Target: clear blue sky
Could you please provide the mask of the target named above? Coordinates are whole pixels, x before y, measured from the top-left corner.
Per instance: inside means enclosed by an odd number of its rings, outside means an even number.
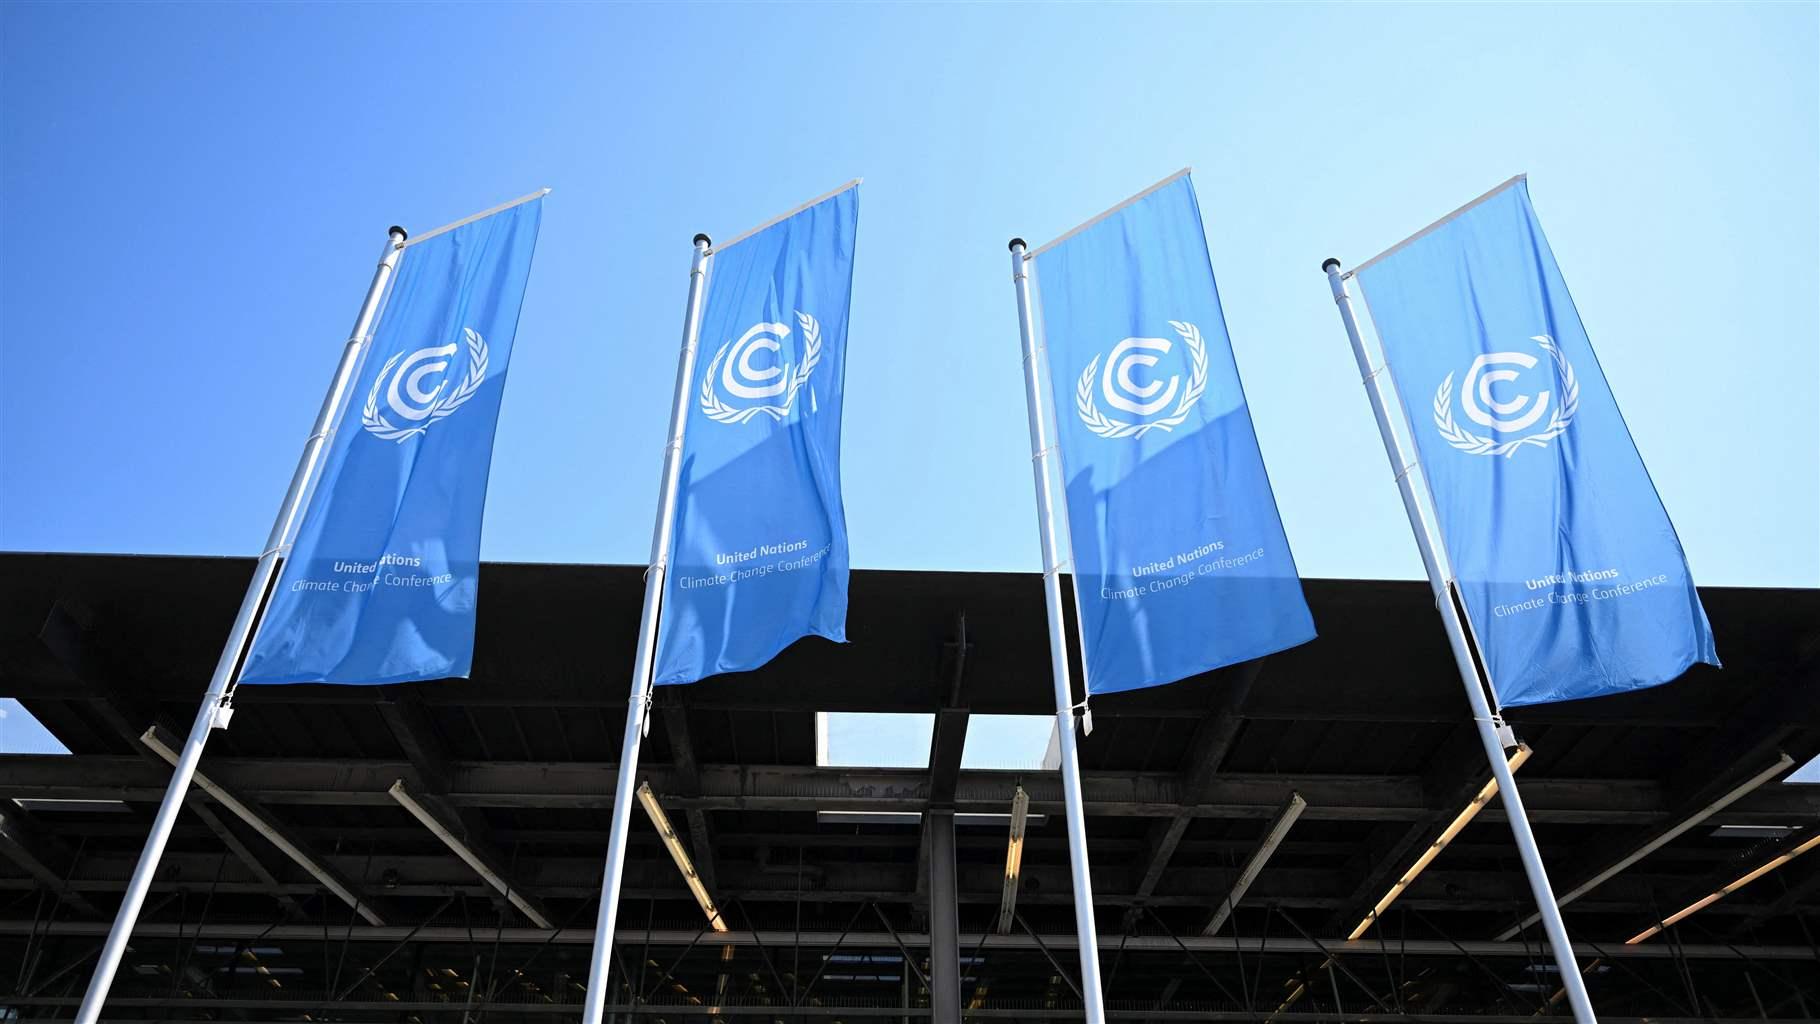
[[[1239,363],[1292,544],[1306,576],[1415,577],[1421,569],[1318,263],[1365,258],[1517,171],[1529,171],[1536,204],[1621,404],[1703,584],[1820,585],[1820,9],[1814,5],[716,6],[12,5],[0,15],[0,548],[251,555],[262,541],[389,224],[426,229],[543,185],[552,187],[500,427],[483,551],[497,560],[640,562],[646,553],[692,233],[729,236],[853,176],[864,176],[843,459],[855,566],[1034,570],[1038,560],[1006,238],[1045,240],[1183,165],[1193,165]]]

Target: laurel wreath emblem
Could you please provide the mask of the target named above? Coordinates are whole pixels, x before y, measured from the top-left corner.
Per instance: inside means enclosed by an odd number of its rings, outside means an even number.
[[[1437,429],[1450,445],[1469,454],[1510,457],[1523,446],[1532,445],[1542,447],[1568,429],[1576,413],[1579,394],[1577,378],[1572,367],[1556,342],[1550,336],[1542,335],[1531,338],[1551,356],[1558,370],[1561,397],[1548,423],[1540,430],[1519,438],[1501,442],[1466,430],[1457,424],[1452,413],[1453,374],[1449,373],[1438,388],[1434,399],[1433,416]]]
[[[384,384],[393,368],[405,352],[396,353],[382,366],[363,408],[362,423],[366,430],[380,438],[400,443],[413,436],[425,433],[428,427],[453,413],[476,394],[487,376],[489,356],[487,345],[481,335],[468,327],[463,332],[469,356],[468,370],[456,388],[441,396],[432,404],[425,419],[415,425],[404,427],[393,425],[379,409],[379,398]]]
[[[732,406],[723,401],[714,385],[715,373],[733,341],[723,344],[710,363],[704,376],[699,395],[699,406],[709,418],[722,423],[744,423],[764,413],[781,422],[790,412],[798,392],[808,381],[819,362],[822,352],[821,328],[815,318],[797,310],[795,315],[803,332],[803,361],[793,373],[781,405]]]
[[[1188,322],[1168,321],[1189,348],[1191,367],[1189,383],[1171,414],[1160,419],[1139,424],[1108,417],[1100,411],[1095,400],[1093,383],[1101,356],[1095,355],[1080,377],[1077,385],[1076,402],[1078,414],[1092,432],[1106,438],[1140,438],[1153,429],[1170,431],[1185,422],[1188,413],[1203,394],[1207,383],[1208,365],[1205,343],[1197,326]]]

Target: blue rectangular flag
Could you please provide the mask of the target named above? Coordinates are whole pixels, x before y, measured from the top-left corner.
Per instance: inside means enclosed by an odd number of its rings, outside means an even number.
[[[496,422],[540,221],[541,192],[536,199],[406,244],[392,291],[328,449],[322,473],[246,661],[240,682],[381,684],[468,676],[473,650],[482,521]]]
[[[1420,416],[1404,409],[1432,493],[1445,546],[1496,694],[1505,707],[1565,700],[1642,688],[1674,679],[1696,661],[1718,665],[1714,641],[1677,537],[1618,408],[1530,202],[1526,179],[1516,178],[1356,271],[1396,385]]]
[[[1112,692],[1166,683],[1304,643],[1316,635],[1269,483],[1230,345],[1192,183],[1186,170],[1034,254],[1064,472],[1075,587],[1089,693]]]
[[[857,221],[857,181],[712,253],[682,451],[674,538],[664,592],[654,681],[657,685],[690,683],[708,676],[758,668],[804,634],[845,642],[849,559],[840,481],[840,444],[844,366]]]

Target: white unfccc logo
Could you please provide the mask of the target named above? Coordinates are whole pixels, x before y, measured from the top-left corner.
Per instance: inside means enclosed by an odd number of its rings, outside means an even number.
[[[1171,374],[1166,381],[1156,376],[1155,367],[1173,350],[1173,342],[1164,338],[1129,337],[1117,343],[1105,357],[1095,355],[1078,378],[1076,396],[1077,412],[1090,431],[1107,438],[1140,438],[1152,430],[1170,431],[1182,424],[1205,390],[1207,379],[1207,353],[1199,328],[1189,322],[1169,321],[1187,349],[1190,372],[1185,384],[1180,374]],[[1139,419],[1120,419],[1101,412],[1097,396],[1102,396],[1109,407]],[[1165,411],[1170,411],[1159,419],[1142,419]]]
[[[801,363],[793,366],[783,358],[783,342],[791,337],[791,328],[785,323],[758,323],[738,338],[722,345],[707,368],[699,393],[700,408],[711,419],[722,423],[741,424],[763,414],[781,422],[791,411],[801,388],[808,382],[822,355],[821,327],[813,317],[799,311],[795,314],[802,333]]]
[[[1524,371],[1533,369],[1542,361],[1530,353],[1510,351],[1481,354],[1470,364],[1460,384],[1459,405],[1467,420],[1493,431],[1495,435],[1522,435],[1502,438],[1476,434],[1458,424],[1453,411],[1454,374],[1449,373],[1437,389],[1433,406],[1434,423],[1442,436],[1452,447],[1470,454],[1511,456],[1524,445],[1545,446],[1568,429],[1577,410],[1578,384],[1573,369],[1556,342],[1546,334],[1531,338],[1551,359],[1559,394],[1547,389],[1531,394],[1517,392],[1501,398],[1493,391],[1494,385],[1516,383]]]
[[[449,374],[450,361],[460,348],[454,344],[422,348],[411,352],[394,354],[381,368],[363,408],[362,423],[367,431],[382,439],[402,443],[405,439],[425,433],[428,427],[451,414],[472,398],[488,375],[488,351],[484,338],[472,329],[463,328],[468,360],[466,372],[457,383]]]

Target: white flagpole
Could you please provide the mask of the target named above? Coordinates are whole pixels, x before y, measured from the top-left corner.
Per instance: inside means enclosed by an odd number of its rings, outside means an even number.
[[[1413,476],[1421,471],[1419,457],[1405,452],[1391,425],[1389,408],[1397,403],[1387,365],[1372,369],[1338,259],[1329,259],[1322,263],[1361,374],[1417,542],[1473,716],[1473,720],[1499,788],[1518,850],[1577,1024],[1596,1024],[1596,1018],[1541,856],[1505,754],[1499,731],[1502,720],[1494,717],[1476,666],[1473,645],[1455,602],[1456,585],[1442,569],[1434,539],[1413,486]]]
[[[584,1024],[602,1024],[625,854],[635,797],[638,754],[649,716],[656,635],[674,524],[674,508],[679,486],[679,460],[686,425],[711,241],[705,233],[694,237],[694,250],[672,412],[660,479],[660,491],[635,656],[628,712],[617,779],[613,815],[583,1017]]]
[[[175,770],[100,956],[76,1019],[79,1024],[96,1024],[112,983],[212,728],[226,728],[232,713],[230,687],[254,627],[294,521],[319,472],[322,456],[350,383],[370,342],[372,324],[407,237],[403,227],[390,227],[381,258],[314,425],[303,450],[191,730],[177,760]]]
[[[1021,341],[1038,515],[1044,567],[1044,583],[1058,736],[1065,803],[1085,1017],[1088,1024],[1103,1024],[1105,1019],[1087,849],[1084,813],[1060,580],[1058,546],[1054,524],[1056,512],[1049,467],[1054,448],[1049,436],[1046,404],[1043,395],[1041,349],[1038,345],[1029,289],[1026,243],[1020,238],[1010,242]]]

